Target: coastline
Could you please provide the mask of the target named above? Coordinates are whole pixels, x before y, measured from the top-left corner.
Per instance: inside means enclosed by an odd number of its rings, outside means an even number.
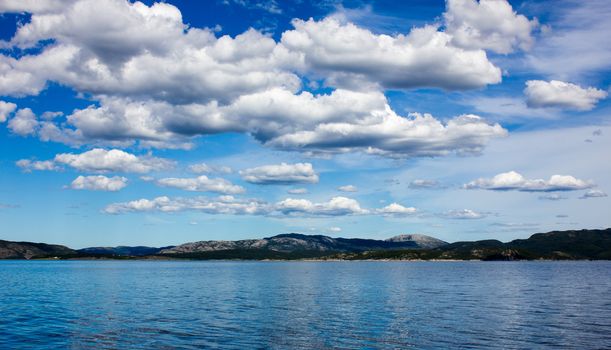
[[[146,261],[154,262],[175,261],[186,261],[193,262],[197,261],[206,262],[579,262],[611,261],[611,259],[525,259],[503,260],[469,259],[199,259],[166,257],[122,257],[116,258],[100,257],[66,258],[52,257],[47,258],[17,259],[0,259],[0,261],[137,261],[141,262]]]

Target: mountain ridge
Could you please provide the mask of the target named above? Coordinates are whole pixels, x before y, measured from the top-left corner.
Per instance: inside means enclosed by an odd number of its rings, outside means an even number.
[[[554,231],[544,233],[536,233],[525,239],[517,239],[504,243],[498,240],[463,241],[448,243],[426,235],[412,234],[399,235],[383,240],[352,238],[334,238],[322,235],[307,235],[295,233],[287,233],[263,238],[232,241],[205,241],[191,242],[180,245],[156,248],[143,246],[93,247],[76,250],[61,245],[41,243],[0,241],[0,259],[36,259],[47,258],[70,259],[198,259],[283,260],[305,259],[378,260],[534,260],[538,259],[561,260],[611,260],[611,228],[606,229]]]
[[[65,255],[76,254],[76,251],[67,247],[62,245],[30,242],[17,242],[0,240],[0,259],[29,259],[37,257],[43,257],[57,255]]]
[[[264,249],[284,253],[299,251],[340,252],[354,252],[370,250],[405,249],[420,249],[428,247],[422,246],[415,240],[410,240],[406,239],[401,241],[379,240],[355,238],[334,238],[322,235],[307,235],[295,233],[286,233],[260,239],[251,239],[232,241],[200,241],[187,243],[168,249],[160,251],[160,254],[190,254],[200,252],[206,252],[223,250],[250,249]],[[429,238],[428,242],[438,241],[438,246],[449,243],[434,238],[425,236]]]

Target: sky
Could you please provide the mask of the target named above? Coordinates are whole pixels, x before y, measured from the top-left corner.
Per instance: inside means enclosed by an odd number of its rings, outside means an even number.
[[[288,232],[381,239],[400,234],[422,233],[448,241],[525,238],[537,231],[611,227],[611,104],[608,97],[611,83],[611,3],[605,0],[567,1],[448,0],[438,1],[231,0],[143,2],[119,0],[2,0],[0,8],[0,239],[64,244],[73,247],[131,245],[165,246],[200,240],[260,238]]]

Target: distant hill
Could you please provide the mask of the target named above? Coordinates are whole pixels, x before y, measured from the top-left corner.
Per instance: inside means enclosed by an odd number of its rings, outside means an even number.
[[[15,242],[0,240],[0,259],[26,259],[48,257],[64,256],[77,253],[75,251],[67,247],[60,245],[52,245],[43,243],[21,242]]]
[[[506,243],[496,240],[485,240],[470,242],[458,242],[449,244],[433,249],[416,251],[412,250],[377,251],[372,251],[353,254],[341,254],[336,258],[347,259],[421,259],[426,260],[435,259],[452,260],[532,260],[541,259],[564,260],[611,260],[611,228],[603,230],[584,230],[556,231],[545,233],[537,233],[526,239],[519,239]]]
[[[420,249],[443,245],[448,243],[423,235],[413,235],[413,239],[406,235],[387,240],[335,238],[321,235],[306,235],[294,233],[288,233],[260,239],[255,239],[232,241],[203,241],[183,244],[169,249],[162,249],[159,254],[168,255],[187,255],[194,257],[198,254],[202,256],[219,256],[219,252],[231,254],[239,252],[258,251],[258,253],[250,252],[250,255],[259,255],[262,251],[274,256],[290,254],[294,256],[312,257],[327,255],[331,253],[346,252],[359,252],[373,250]]]
[[[78,253],[84,255],[122,256],[133,256],[138,257],[158,254],[161,250],[173,248],[173,246],[163,247],[160,248],[143,246],[119,246],[115,247],[95,247],[85,248],[77,250]]]
[[[58,257],[67,259],[74,258],[97,258],[118,259],[145,258],[166,259],[170,258],[187,259],[231,259],[254,260],[273,259],[284,260],[313,258],[355,260],[359,259],[376,260],[382,259],[397,260],[434,260],[532,260],[541,259],[564,260],[611,260],[611,228],[603,230],[585,230],[557,231],[535,234],[527,239],[519,239],[506,243],[496,240],[447,243],[429,236],[413,234],[397,236],[384,240],[349,238],[336,238],[320,235],[306,235],[294,233],[282,234],[266,238],[232,241],[203,241],[188,243],[172,247],[157,248],[140,246],[132,247],[95,247],[75,250],[59,245],[52,245],[41,243],[0,241],[0,259],[25,259]]]
[[[402,235],[395,236],[386,240],[392,242],[402,242],[411,241],[416,243],[421,248],[432,249],[440,247],[449,244],[446,242],[430,236],[419,234],[404,234]]]

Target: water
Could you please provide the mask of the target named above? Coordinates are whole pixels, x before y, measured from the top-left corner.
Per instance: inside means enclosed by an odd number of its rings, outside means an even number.
[[[248,262],[110,261],[1,261],[0,266],[0,349],[175,349],[225,348],[232,349],[339,349],[366,348],[379,349],[430,348],[561,348],[590,349],[611,347],[611,262]]]

